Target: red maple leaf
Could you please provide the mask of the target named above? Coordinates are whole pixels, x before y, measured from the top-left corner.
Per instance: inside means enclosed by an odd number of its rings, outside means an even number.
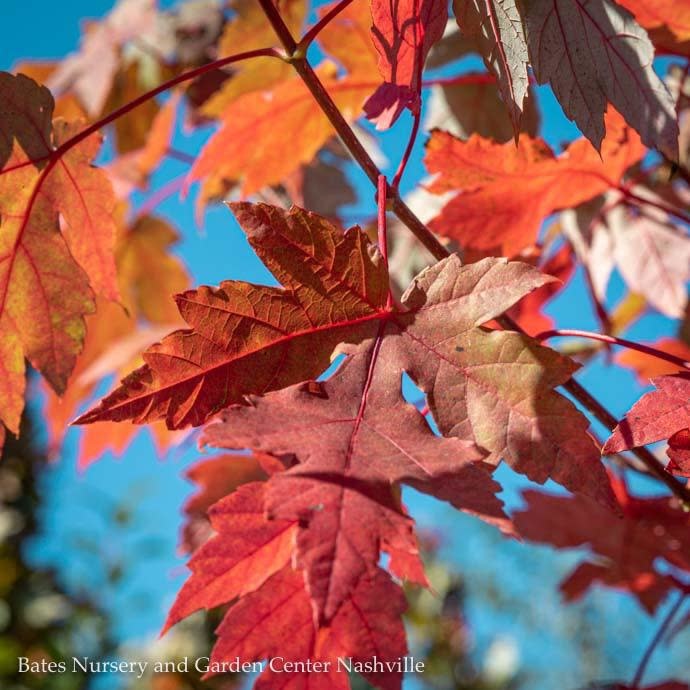
[[[612,483],[617,499],[617,512],[612,511],[584,496],[559,496],[530,491],[525,493],[527,507],[513,515],[516,532],[526,539],[563,548],[587,546],[598,560],[582,564],[560,585],[567,598],[576,598],[598,581],[609,587],[624,589],[635,595],[647,610],[654,611],[657,605],[678,585],[673,578],[661,573],[658,567],[659,560],[690,573],[690,517],[675,497],[641,498],[630,494],[624,482],[614,477]]]
[[[425,59],[434,43],[440,39],[445,28],[448,14],[446,0],[372,0],[371,5],[373,24],[371,29],[373,42],[379,54],[379,69],[385,81],[367,101],[364,106],[367,117],[376,122],[377,129],[389,129],[406,107],[414,113],[419,113],[422,82],[421,77]]]
[[[690,427],[690,373],[686,372],[674,375],[662,376],[651,380],[657,389],[646,394],[632,407],[625,417],[616,427],[602,449],[603,454],[610,454],[667,439]],[[682,437],[678,437],[673,442],[682,444]]]

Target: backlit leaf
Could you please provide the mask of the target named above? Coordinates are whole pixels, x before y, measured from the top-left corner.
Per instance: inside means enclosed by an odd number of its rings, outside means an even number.
[[[260,393],[314,377],[327,367],[332,350],[342,339],[361,338],[374,331],[386,298],[386,273],[382,261],[358,227],[344,233],[324,219],[296,208],[288,212],[270,206],[241,203],[232,206],[253,248],[285,288],[264,287],[228,280],[218,288],[203,287],[177,295],[177,305],[190,329],[175,332],[144,354],[145,366],[134,372],[96,409],[80,418],[81,422],[130,419],[141,422],[165,418],[170,428],[201,424],[220,409],[241,400],[247,393]]]
[[[675,105],[666,87],[653,70],[654,48],[647,35],[628,12],[611,0],[531,0],[527,5],[528,40],[532,67],[539,83],[549,83],[568,117],[575,121],[582,132],[600,150],[606,131],[604,117],[608,103],[612,104],[639,133],[643,142],[651,148],[656,148],[674,160],[678,157],[678,127],[675,114]]]
[[[311,162],[319,149],[335,134],[331,124],[298,76],[281,83],[271,91],[248,93],[237,99],[223,113],[221,127],[202,150],[189,175],[190,182],[206,178],[242,181],[241,192],[246,197],[269,185],[277,184],[302,164]],[[325,87],[347,120],[354,120],[359,115],[364,101],[377,82],[371,77],[348,77],[336,79],[330,66],[325,66],[320,72]],[[287,130],[291,136],[284,136]]]
[[[207,116],[222,117],[229,106],[243,94],[255,91],[266,91],[278,84],[291,78],[294,71],[291,65],[283,61],[265,56],[233,65],[231,75],[217,92],[202,105],[201,112]],[[257,0],[240,0],[233,3],[234,17],[227,23],[218,43],[218,57],[225,57],[247,51],[269,47],[278,44],[277,37]],[[276,4],[286,25],[294,34],[298,36],[305,17],[307,6],[306,0],[279,0]]]
[[[643,498],[631,495],[623,483],[618,480],[613,483],[616,494],[619,515],[583,496],[572,497],[551,495],[530,491],[525,494],[527,507],[514,515],[515,527],[518,534],[528,540],[552,545],[558,548],[571,548],[585,546],[600,559],[598,567],[586,562],[561,585],[567,595],[579,594],[597,581],[609,586],[631,590],[651,612],[674,586],[672,579],[664,577],[657,568],[657,560],[662,559],[681,570],[690,571],[690,561],[688,557],[688,529],[689,517],[676,500],[667,497]]]
[[[684,41],[690,39],[690,7],[687,3],[676,0],[618,0],[620,4],[633,14],[640,25],[649,30],[667,26],[678,41]]]
[[[631,409],[615,429],[603,447],[603,453],[614,453],[667,439],[679,431],[690,427],[690,374],[686,371],[675,375],[662,376],[651,380],[657,390],[646,393]]]
[[[379,54],[378,67],[385,81],[368,100],[365,106],[367,117],[375,122],[378,130],[388,129],[406,108],[417,114],[419,110],[424,62],[431,48],[443,35],[447,19],[447,0],[371,0],[371,8],[373,25],[371,30],[373,42]]]
[[[586,140],[580,139],[571,144],[562,155],[556,157],[544,141],[522,135],[517,145],[511,142],[499,144],[475,135],[465,142],[439,131],[433,132],[427,146],[426,165],[430,172],[439,174],[430,187],[434,193],[459,192],[430,224],[435,232],[456,239],[464,248],[512,257],[534,243],[543,220],[555,210],[574,206],[618,184],[625,171],[642,157],[644,150],[636,134],[624,125],[617,114],[612,113],[607,117],[608,135],[602,144],[601,158]]]

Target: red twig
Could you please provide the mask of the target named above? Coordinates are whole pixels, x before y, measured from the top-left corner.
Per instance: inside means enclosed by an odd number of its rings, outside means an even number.
[[[681,591],[676,601],[668,612],[644,653],[636,670],[631,686],[632,690],[638,690],[642,681],[645,672],[653,653],[663,638],[665,634],[682,605],[687,595],[687,591]]]
[[[321,82],[318,76],[304,57],[292,58],[291,63],[332,125],[347,150],[373,184],[377,185],[380,171],[349,125]],[[447,250],[401,199],[396,191],[389,185],[387,195],[393,212],[410,230],[426,248],[433,257],[439,260],[449,255]],[[280,38],[288,55],[294,56],[297,45],[286,25],[270,0],[259,0],[263,10]]]
[[[388,268],[388,251],[387,228],[387,220],[386,216],[387,206],[387,194],[388,184],[385,175],[379,175],[377,187],[377,221],[378,243],[386,268]],[[387,299],[386,308],[391,309],[393,302],[393,297],[389,284]]]
[[[690,369],[690,362],[666,352],[657,349],[649,346],[613,336],[580,330],[568,329],[559,329],[555,330],[548,330],[533,337],[538,340],[546,340],[555,337],[580,337],[598,341],[609,344],[616,345],[639,351],[643,353],[671,363],[681,368]]]
[[[354,0],[342,0],[328,12],[315,24],[308,30],[299,42],[298,46],[298,50],[304,54],[309,46],[323,29],[341,12]]]
[[[397,190],[401,179],[410,158],[417,136],[419,130],[421,115],[421,109],[418,109],[414,114],[413,124],[409,139],[404,153],[394,177],[392,184],[393,189]]]
[[[393,179],[392,186],[394,190],[398,190],[400,181],[410,158],[417,136],[419,130],[421,115],[421,91],[423,68],[424,64],[423,55],[423,46],[425,33],[424,26],[415,21],[413,30],[414,34],[416,49],[416,78],[420,91],[420,95],[413,112],[413,123],[408,142],[397,170]],[[418,10],[417,4],[415,2],[415,15]]]
[[[272,0],[259,0],[262,9],[277,36],[290,57],[295,57],[295,53],[297,49],[297,44],[289,28],[285,23],[278,9]]]
[[[379,175],[377,187],[377,206],[378,212],[377,219],[378,241],[379,247],[385,263],[388,267],[387,235],[386,220],[387,186],[387,181],[385,175]]]

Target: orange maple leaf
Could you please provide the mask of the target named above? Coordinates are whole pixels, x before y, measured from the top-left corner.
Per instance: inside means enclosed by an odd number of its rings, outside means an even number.
[[[319,150],[335,133],[331,124],[310,92],[298,76],[280,84],[270,92],[255,92],[246,94],[234,101],[223,113],[221,129],[213,136],[202,150],[189,175],[190,182],[207,178],[241,181],[241,194],[246,197],[267,186],[279,183],[302,164],[310,162]],[[349,120],[355,119],[360,113],[363,103],[377,83],[376,78],[355,76],[337,79],[332,65],[326,65],[319,70],[322,81],[341,113]]]
[[[379,55],[372,41],[370,31],[372,18],[369,0],[354,0],[322,29],[317,38],[320,45],[329,56],[333,58],[345,68],[349,74],[369,75],[376,72],[378,68]],[[321,18],[339,3],[337,1],[320,8],[318,13]]]
[[[122,297],[121,305],[100,298],[96,300],[96,312],[86,317],[87,331],[83,349],[78,358],[68,384],[61,398],[48,389],[44,411],[51,448],[56,452],[62,442],[68,423],[75,415],[79,406],[93,391],[99,380],[114,373],[121,375],[140,363],[140,350],[173,329],[179,321],[179,314],[171,296],[188,286],[189,279],[181,261],[170,254],[170,247],[177,239],[177,234],[169,224],[155,217],[142,217],[128,227],[122,227],[116,250],[119,286]],[[117,425],[104,422],[83,431],[79,440],[78,467],[83,470],[108,449],[120,456],[140,428],[130,424]],[[163,424],[155,424],[150,429],[160,453],[181,435],[169,432]]]
[[[619,4],[630,11],[644,28],[649,30],[667,27],[679,42],[690,39],[690,4],[673,0],[618,0]]]
[[[199,109],[204,115],[212,117],[224,117],[224,113],[231,104],[244,94],[256,91],[265,91],[292,77],[294,69],[288,62],[267,57],[261,57],[235,65],[232,74],[223,84]],[[218,44],[218,57],[222,58],[227,56],[276,44],[278,40],[275,32],[260,6],[255,0],[239,0],[232,5],[236,15],[226,25]],[[283,0],[279,5],[281,16],[292,33],[297,34],[300,30],[307,12],[307,4],[305,0]]]
[[[6,392],[0,401],[0,418],[7,427],[16,432],[23,405],[24,356],[44,375],[56,391],[62,392],[82,345],[85,333],[84,316],[94,311],[94,291],[112,300],[118,297],[113,250],[116,230],[112,216],[116,203],[106,174],[90,165],[100,146],[100,137],[95,133],[63,151],[60,146],[77,134],[81,125],[52,119],[54,101],[49,91],[26,76],[0,73],[0,167],[0,214],[4,231],[0,239],[0,321]]]
[[[601,157],[586,139],[582,138],[570,145],[563,154],[557,157],[543,140],[522,135],[516,147],[514,143],[499,144],[474,134],[465,142],[444,132],[434,131],[427,147],[426,164],[430,172],[440,175],[429,188],[434,193],[459,192],[430,224],[434,231],[457,241],[465,248],[485,253],[512,257],[535,242],[542,221],[556,210],[575,206],[619,184],[624,172],[644,155],[645,150],[637,134],[629,128],[615,111],[611,110],[607,117],[607,136],[602,145]]]

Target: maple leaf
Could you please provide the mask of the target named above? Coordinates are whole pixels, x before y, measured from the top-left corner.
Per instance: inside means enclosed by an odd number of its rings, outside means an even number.
[[[225,454],[220,456],[196,461],[185,473],[185,477],[194,483],[198,489],[184,504],[183,509],[186,518],[181,530],[180,549],[181,553],[192,553],[208,539],[213,533],[207,514],[208,509],[222,498],[230,494],[240,486],[247,483],[266,480],[268,474],[263,468],[264,464],[271,466],[279,461],[269,456],[233,454]]]
[[[63,221],[61,229],[70,252],[86,273],[95,291],[110,299],[119,299],[113,253],[116,231],[113,219],[115,201],[111,186],[104,172],[90,165],[100,149],[101,138],[96,133],[60,155],[55,154],[56,149],[81,131],[81,122],[69,123],[59,117],[51,123],[54,103],[49,91],[25,76],[0,73],[0,91],[5,99],[0,115],[3,143],[0,147],[4,195],[21,188],[21,193],[13,203],[21,217],[12,219],[19,224],[19,234],[37,224],[48,227],[58,213]]]
[[[614,453],[670,438],[677,432],[690,427],[690,373],[686,372],[674,375],[662,376],[651,380],[657,390],[647,393],[630,409],[625,418],[620,422],[604,445],[602,452],[606,454]]]
[[[269,578],[290,563],[297,526],[296,521],[277,519],[267,520],[264,505],[265,482],[251,482],[242,486],[212,506],[207,513],[216,535],[196,550],[188,564],[191,575],[182,588],[169,612],[163,632],[176,623],[199,609],[210,609],[233,600],[257,589]]]
[[[578,139],[557,158],[543,140],[522,136],[517,145],[511,142],[502,145],[475,135],[465,142],[443,132],[434,131],[427,145],[425,162],[429,172],[439,174],[429,188],[434,193],[459,192],[429,225],[437,233],[457,240],[464,248],[513,256],[534,243],[542,221],[555,210],[574,206],[618,185],[627,168],[641,158],[645,151],[636,134],[625,126],[617,113],[611,112],[607,117],[608,134],[603,144],[600,157],[585,139]]]
[[[585,136],[599,149],[606,132],[604,117],[609,102],[621,113],[629,124],[639,132],[643,142],[651,148],[656,148],[672,159],[678,159],[678,127],[675,114],[675,104],[666,87],[653,70],[654,48],[647,35],[628,12],[611,0],[604,0],[594,3],[583,0],[532,0],[527,7],[527,31],[531,62],[539,84],[549,83],[568,117],[574,120]]]
[[[263,204],[254,205],[242,202],[231,206],[252,247],[285,288],[257,286],[237,281],[226,281],[218,288],[203,287],[177,295],[176,302],[184,319],[194,330],[177,331],[144,354],[145,366],[132,373],[99,407],[80,418],[78,422],[132,419],[139,423],[165,418],[170,428],[202,424],[214,413],[252,393],[261,393],[314,377],[327,368],[331,352],[340,341],[350,338],[361,339],[375,330],[386,300],[387,278],[385,266],[362,231],[356,227],[344,234],[327,220],[295,207],[289,212]]]
[[[262,398],[250,398],[250,406],[237,406],[222,414],[222,423],[207,425],[200,442],[217,447],[246,447],[274,454],[294,453],[300,463],[286,472],[272,477],[267,486],[266,507],[270,516],[309,523],[297,536],[297,565],[306,572],[308,589],[320,616],[329,620],[363,574],[377,566],[381,544],[391,544],[408,553],[417,553],[410,520],[402,514],[391,491],[391,484],[403,481],[420,490],[450,501],[454,505],[499,521],[502,516],[501,503],[494,497],[498,486],[475,462],[485,456],[471,442],[434,437],[422,416],[412,406],[400,404],[399,380],[402,370],[388,371],[384,364],[388,342],[383,339],[379,348],[368,350],[347,360],[336,375],[324,383],[300,384]],[[398,379],[398,391],[387,385],[389,378]],[[369,526],[367,530],[360,529],[363,521]]]
[[[267,520],[263,509],[265,484],[255,482],[244,485],[212,507],[209,514],[216,535],[194,553],[189,564],[192,573],[180,592],[170,612],[163,631],[200,608],[211,609],[239,598],[228,610],[217,632],[218,640],[211,657],[211,664],[238,658],[249,661],[280,656],[287,661],[330,660],[336,663],[338,656],[365,660],[376,656],[384,660],[394,660],[406,653],[404,629],[400,617],[405,608],[405,600],[400,589],[378,568],[360,579],[342,603],[326,628],[315,623],[312,603],[305,589],[303,574],[290,568],[289,563],[297,522],[279,519]],[[283,673],[277,678],[268,667],[255,687],[302,687],[349,688],[346,673]],[[400,673],[364,674],[379,688],[400,688]]]
[[[373,25],[371,29],[372,40],[379,55],[379,70],[385,81],[367,101],[364,107],[367,117],[375,122],[378,130],[388,129],[407,107],[414,113],[419,113],[422,82],[421,77],[425,59],[435,42],[441,38],[447,22],[447,0],[372,0],[371,5]]]
[[[0,448],[3,447],[6,434],[5,427],[14,433],[18,435],[21,416],[24,406],[25,376],[24,359],[20,337],[13,327],[8,328],[0,319],[0,326],[2,333],[0,340],[0,371],[2,375],[0,383],[0,419],[4,425],[0,427]]]
[[[422,272],[403,296],[402,303],[409,313],[402,320],[407,351],[398,352],[400,365],[426,394],[431,412],[442,434],[471,438],[491,453],[493,461],[503,458],[518,471],[541,483],[549,476],[574,491],[584,491],[606,503],[611,499],[603,468],[596,458],[596,448],[586,433],[587,421],[561,396],[553,392],[552,388],[566,381],[577,367],[572,361],[520,334],[487,330],[479,327],[509,308],[523,296],[554,279],[525,264],[497,259],[487,259],[462,267],[455,255]],[[448,309],[454,316],[449,320],[446,315]]]
[[[680,3],[676,0],[653,0],[652,2],[639,0],[618,0],[619,4],[626,8],[644,28],[649,30],[667,27],[678,41],[685,41],[690,39],[690,7],[685,3]]]
[[[329,57],[333,58],[339,63],[351,74],[367,75],[378,68],[379,54],[372,41],[370,33],[372,18],[369,0],[355,0],[336,15],[319,33],[317,39],[320,45]],[[330,10],[338,4],[339,0],[334,1],[316,10],[320,19]]]
[[[505,311],[526,294],[553,279],[524,264],[489,259],[463,267],[454,255],[419,275],[402,299],[403,311],[391,313],[385,306],[389,279],[381,258],[357,227],[344,234],[324,219],[296,208],[289,212],[262,204],[237,203],[232,206],[253,248],[285,288],[267,288],[227,280],[219,289],[203,288],[177,296],[180,312],[194,330],[178,331],[144,354],[145,366],[131,374],[115,392],[76,422],[85,423],[106,419],[142,422],[165,418],[170,429],[205,422],[211,415],[250,394],[263,393],[320,375],[327,367],[331,353],[339,342],[354,343],[371,340],[383,327],[391,371],[407,371],[428,396],[430,408],[443,433],[474,441],[491,452],[493,463],[502,457],[539,483],[550,476],[575,491],[588,491],[606,502],[609,488],[595,445],[586,432],[587,422],[572,405],[551,389],[567,381],[577,367],[572,361],[518,334],[487,331],[479,327]]]
[[[42,160],[49,151],[49,142],[54,104],[52,97],[47,89],[40,87],[30,78],[22,75],[14,76],[1,71],[0,76],[0,92],[4,96],[0,105],[0,169],[4,170],[7,162],[13,152],[15,142],[19,144],[27,160]],[[43,136],[35,136],[37,131]]]
[[[566,601],[571,602],[579,599],[598,583],[606,587],[630,593],[636,597],[642,606],[649,614],[653,614],[677,585],[671,577],[654,572],[627,572],[625,565],[620,569],[615,562],[599,563],[592,563],[586,561],[577,566],[560,584],[559,588]]]
[[[206,427],[201,443],[224,448],[246,447],[273,454],[294,453],[300,464],[268,481],[267,506],[270,515],[308,523],[298,534],[298,566],[306,571],[309,591],[322,618],[329,619],[361,575],[378,562],[380,545],[395,541],[406,544],[409,527],[390,496],[390,483],[402,482],[500,524],[500,504],[493,496],[496,486],[476,462],[484,457],[472,444],[473,439],[494,453],[493,463],[502,457],[539,482],[550,476],[576,490],[588,491],[604,502],[611,499],[595,445],[583,432],[586,425],[567,401],[547,390],[563,375],[567,380],[573,368],[555,353],[530,344],[519,334],[484,331],[476,327],[519,298],[522,294],[550,280],[524,264],[510,264],[490,259],[463,268],[453,256],[422,273],[402,299],[402,311],[382,317],[375,339],[345,349],[353,353],[327,382],[299,384],[261,398],[249,397],[249,406],[234,406],[221,415],[222,422]],[[427,394],[430,409],[443,433],[463,439],[433,437],[420,413],[401,400],[401,376],[406,370]],[[507,377],[501,363],[510,361],[514,371]],[[535,408],[524,402],[539,390]],[[370,527],[365,533],[359,528],[363,518]]]
[[[487,67],[497,78],[502,99],[507,106],[516,141],[519,134],[524,101],[527,94],[529,82],[527,69],[528,61],[528,50],[521,16],[515,0],[454,0],[453,6],[456,19],[463,33],[476,40],[477,45]]]
[[[41,61],[27,60],[15,64],[11,71],[14,75],[21,74],[28,77],[41,85],[45,85],[49,78],[55,71],[59,63],[56,61]],[[64,94],[55,98],[55,103],[53,113],[53,118],[61,117],[68,121],[83,120],[87,120],[88,116],[85,109],[80,103],[76,96],[72,94]],[[2,165],[2,156],[0,156],[0,168]],[[8,104],[4,104],[6,108]]]
[[[104,172],[91,164],[99,150],[102,140],[99,135],[93,135],[61,156],[59,162],[50,174],[46,173],[42,183],[40,178],[36,181],[36,193],[46,197],[60,214],[61,229],[71,253],[86,273],[94,291],[111,300],[119,300],[114,257],[116,228],[113,218],[115,207],[115,199],[110,182]],[[78,134],[82,128],[82,123],[68,123],[59,119],[53,122],[53,144],[58,147]],[[30,204],[27,210],[30,214]]]
[[[673,473],[688,477],[690,474],[690,428],[678,431],[669,438],[667,453],[670,461],[667,469]]]
[[[259,690],[270,688],[329,690],[349,690],[350,685],[347,673],[339,667],[339,659],[351,659],[353,664],[370,662],[375,658],[384,664],[391,663],[391,671],[363,668],[361,674],[376,687],[385,690],[401,690],[402,673],[395,665],[407,652],[404,629],[400,616],[407,606],[401,591],[382,570],[361,580],[327,627],[315,625],[310,601],[305,591],[302,575],[286,567],[270,579],[257,591],[246,596],[229,609],[217,631],[219,639],[212,652],[211,664],[240,658],[247,661],[282,658],[287,666],[274,669],[269,664],[254,685]],[[287,671],[289,662],[301,662],[301,670]],[[311,671],[305,663],[311,660]]]
[[[598,563],[581,566],[560,585],[566,595],[579,595],[597,581],[608,586],[622,587],[634,593],[648,610],[652,610],[675,586],[673,579],[662,576],[656,566],[660,558],[679,569],[690,571],[688,526],[690,518],[676,499],[668,497],[652,498],[638,498],[629,493],[623,482],[613,477],[612,483],[617,499],[618,511],[614,512],[584,496],[558,496],[532,491],[525,492],[526,508],[512,515],[517,534],[531,541],[553,545],[558,548],[572,548],[585,545],[600,559]]]
[[[684,315],[688,300],[686,284],[690,277],[690,240],[685,231],[674,225],[668,216],[632,215],[621,212],[619,221],[612,218],[613,213],[609,214],[609,226],[613,242],[613,253],[618,269],[631,290],[645,296],[649,304],[663,314],[672,318],[680,318]]]
[[[272,91],[248,93],[237,99],[223,112],[221,128],[203,148],[189,174],[189,183],[204,178],[242,181],[241,192],[245,198],[266,186],[279,183],[302,164],[309,163],[320,149],[334,134],[332,125],[300,78],[295,78],[279,83]],[[346,119],[353,120],[359,115],[363,103],[375,83],[371,77],[354,76],[337,79],[332,65],[325,64],[318,72],[325,87]],[[291,132],[290,138],[283,135],[287,131]]]
[[[225,81],[219,90],[203,103],[200,109],[203,114],[212,117],[220,117],[232,103],[245,93],[268,90],[281,82],[289,80],[293,73],[293,67],[287,62],[266,57],[259,57],[235,65],[229,79]],[[226,24],[218,43],[218,57],[221,58],[247,51],[264,48],[277,43],[277,37],[259,3],[254,0],[240,0],[232,4],[235,15],[231,21]],[[287,27],[294,34],[299,33],[305,18],[307,7],[305,0],[283,0],[276,4]]]
[[[643,295],[649,304],[663,314],[672,318],[682,318],[687,304],[686,284],[690,276],[690,241],[685,232],[673,224],[668,214],[649,206],[634,214],[623,205],[621,195],[613,191],[601,199],[597,199],[579,209],[563,212],[562,226],[582,262],[588,267],[596,296],[603,302],[606,297],[606,289],[613,269],[617,268],[631,291]]]
[[[54,102],[48,90],[27,77],[0,73],[0,143],[0,159],[4,163],[0,175],[0,213],[3,230],[0,240],[0,319],[8,394],[2,399],[0,417],[8,428],[16,432],[23,403],[24,355],[45,376],[56,391],[63,391],[85,335],[84,316],[94,310],[94,290],[109,298],[118,298],[113,252],[116,228],[111,216],[116,203],[106,174],[90,165],[100,145],[100,137],[94,134],[62,153],[55,153],[64,142],[79,131],[79,126],[57,118],[51,125]]]

